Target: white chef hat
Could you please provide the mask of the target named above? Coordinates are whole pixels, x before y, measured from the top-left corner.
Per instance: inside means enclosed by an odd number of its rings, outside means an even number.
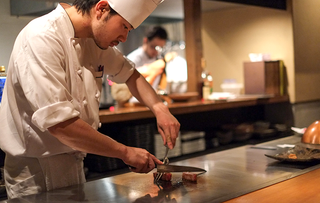
[[[110,7],[113,9],[120,15],[125,19],[135,28],[136,28],[153,12],[158,5],[164,1],[165,0],[108,0]]]

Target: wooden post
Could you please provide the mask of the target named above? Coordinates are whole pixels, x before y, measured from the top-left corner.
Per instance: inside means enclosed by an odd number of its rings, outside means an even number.
[[[201,64],[201,60],[203,56],[202,44],[201,31],[201,0],[184,0],[185,32],[186,52],[186,57],[188,69],[188,92],[196,91],[200,93],[201,74],[202,70]]]

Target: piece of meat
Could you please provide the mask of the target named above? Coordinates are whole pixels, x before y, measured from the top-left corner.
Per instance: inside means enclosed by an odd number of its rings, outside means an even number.
[[[189,172],[184,172],[182,175],[182,180],[185,180],[193,182],[197,182],[197,174]]]
[[[293,159],[297,159],[297,156],[294,154],[290,154],[289,153],[288,158]]]
[[[160,180],[167,181],[171,181],[172,175],[171,173],[163,173],[163,174]],[[154,179],[155,179],[158,173],[156,172],[154,172],[153,175]]]

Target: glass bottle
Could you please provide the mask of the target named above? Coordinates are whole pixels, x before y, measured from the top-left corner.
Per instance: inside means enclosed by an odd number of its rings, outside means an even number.
[[[206,63],[204,59],[202,59],[202,65],[201,63],[202,69],[201,77],[202,79],[202,99],[207,100],[209,100],[209,97],[213,90],[213,79],[211,73],[206,70]]]
[[[6,75],[5,66],[0,66],[0,77],[6,77]]]

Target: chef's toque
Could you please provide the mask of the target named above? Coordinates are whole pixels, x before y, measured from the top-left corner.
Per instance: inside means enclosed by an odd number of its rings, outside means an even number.
[[[153,12],[158,5],[164,1],[165,0],[108,0],[110,7],[113,9],[126,20],[135,28],[136,28]]]

